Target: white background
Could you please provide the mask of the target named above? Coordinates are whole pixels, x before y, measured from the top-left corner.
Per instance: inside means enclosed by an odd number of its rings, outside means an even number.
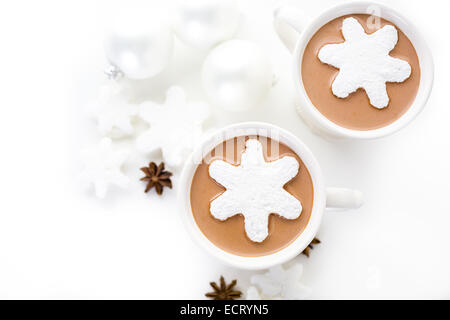
[[[103,76],[102,22],[109,11],[110,1],[3,1],[0,7],[0,92],[2,114],[0,118],[1,147],[0,188],[0,298],[201,298],[209,288],[208,281],[217,280],[222,273],[228,279],[237,278],[241,289],[246,289],[251,273],[230,268],[208,256],[193,243],[181,224],[176,207],[177,173],[174,180],[175,189],[166,191],[163,197],[144,193],[137,169],[151,158],[144,158],[128,164],[126,170],[134,182],[128,191],[113,190],[102,202],[81,190],[76,182],[80,169],[79,150],[99,140],[94,124],[82,114],[84,105],[95,96]],[[411,19],[426,38],[433,54],[436,68],[434,88],[426,109],[409,127],[386,139],[360,142],[329,142],[311,133],[296,114],[293,103],[290,55],[278,39],[272,27],[272,9],[288,1],[239,0],[243,20],[236,37],[258,42],[268,54],[279,80],[264,103],[251,112],[235,115],[216,110],[207,127],[216,127],[243,120],[269,121],[293,132],[310,147],[321,165],[329,185],[356,188],[365,193],[365,205],[357,211],[326,213],[319,234],[322,243],[313,250],[309,259],[302,256],[296,259],[304,265],[303,282],[312,289],[312,298],[450,298],[450,171],[450,112],[449,99],[450,45],[448,39],[448,1],[385,1]],[[170,69],[153,80],[135,83],[140,99],[163,100],[165,89],[174,83],[184,86],[192,100],[205,100],[200,83],[199,70],[205,54],[178,44]],[[298,1],[291,1],[313,16],[322,10],[341,1]],[[169,1],[147,1],[146,11],[152,6],[167,6]]]

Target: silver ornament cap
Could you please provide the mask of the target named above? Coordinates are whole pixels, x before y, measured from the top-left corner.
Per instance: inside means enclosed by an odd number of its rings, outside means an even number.
[[[173,35],[169,20],[165,16],[147,12],[137,12],[133,11],[122,14],[118,19],[114,20],[108,28],[104,43],[105,53],[107,58],[111,64],[117,68],[127,77],[131,79],[144,79],[152,77],[163,71],[168,64],[171,58],[173,50]]]

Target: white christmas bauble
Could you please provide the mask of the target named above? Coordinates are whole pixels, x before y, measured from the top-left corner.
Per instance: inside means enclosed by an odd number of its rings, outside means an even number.
[[[122,15],[111,24],[107,31],[104,45],[107,58],[111,64],[115,66],[127,77],[133,79],[143,79],[152,77],[161,72],[167,65],[172,55],[173,47],[173,35],[169,21],[162,16],[154,14],[139,12],[134,12]]]
[[[202,73],[202,82],[207,95],[213,105],[216,105],[230,111],[240,111],[248,109],[258,104],[266,95],[272,84],[273,76],[270,64],[262,49],[254,43],[242,40],[230,40],[214,48],[207,57],[204,63]]]
[[[174,29],[178,37],[189,46],[205,49],[210,47],[233,36],[237,29],[239,21],[239,13],[237,4],[235,0],[179,0],[175,11],[174,24]]]

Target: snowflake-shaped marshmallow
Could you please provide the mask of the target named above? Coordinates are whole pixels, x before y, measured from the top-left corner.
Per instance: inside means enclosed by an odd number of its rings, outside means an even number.
[[[391,25],[387,25],[371,34],[366,34],[363,28],[355,18],[347,18],[343,21],[342,28],[342,32],[345,42],[337,44],[328,44],[320,49],[318,56],[321,62],[328,64],[341,70],[340,71],[332,84],[332,91],[334,95],[340,98],[345,98],[351,93],[360,88],[364,89],[369,98],[371,105],[380,109],[386,107],[389,103],[389,98],[386,89],[386,82],[403,82],[411,75],[411,67],[408,62],[400,59],[391,57],[388,53],[396,46],[398,39],[397,29]]]
[[[113,150],[112,145],[112,140],[109,138],[103,138],[100,142],[98,148],[88,149],[82,151],[81,158],[85,168],[81,176],[82,180],[87,186],[92,184],[95,190],[96,196],[100,198],[104,198],[110,184],[125,188],[128,184],[129,178],[121,172],[120,168],[128,157],[128,152],[123,150]]]
[[[271,162],[265,162],[262,145],[257,139],[249,139],[246,143],[246,149],[242,155],[240,166],[235,166],[221,160],[214,160],[209,167],[209,175],[227,189],[226,191],[210,203],[210,213],[219,220],[225,220],[234,215],[239,214],[244,216],[246,233],[250,240],[261,243],[268,235],[268,220],[270,214],[275,213],[287,219],[295,219],[300,216],[302,209],[301,202],[283,188],[285,184],[297,175],[299,168],[299,163],[294,157],[286,156]]]
[[[261,295],[253,290],[249,293],[252,299],[262,298],[271,299],[275,299],[298,300],[307,298],[310,294],[310,289],[299,282],[303,271],[303,266],[300,264],[296,264],[288,269],[284,269],[281,265],[273,267],[264,274],[260,275],[253,275],[251,278],[251,283],[256,286],[261,290]]]
[[[162,105],[147,101],[141,104],[139,110],[139,116],[144,120],[149,123],[150,128],[136,139],[137,147],[141,152],[151,152],[158,149],[161,149],[164,160],[170,167],[179,167],[192,150],[196,143],[201,139],[202,131],[202,123],[209,115],[209,110],[207,105],[203,103],[186,103],[186,96],[184,90],[180,87],[173,86],[169,88],[166,94],[166,102]]]
[[[128,98],[124,93],[124,88],[121,81],[110,80],[101,86],[98,97],[89,106],[88,113],[97,120],[99,133],[105,136],[118,137],[128,136],[134,134],[134,129],[132,125],[133,118],[137,116],[138,110],[138,105],[130,103]]]

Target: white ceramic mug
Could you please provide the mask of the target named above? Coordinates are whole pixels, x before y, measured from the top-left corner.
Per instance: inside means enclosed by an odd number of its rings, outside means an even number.
[[[315,18],[308,18],[298,7],[284,6],[276,9],[274,13],[274,25],[278,34],[286,46],[293,54],[294,59],[292,68],[296,90],[296,97],[297,111],[306,123],[317,133],[325,137],[340,138],[367,139],[378,138],[389,135],[404,127],[414,119],[424,107],[431,92],[434,73],[434,67],[431,54],[425,42],[420,33],[409,20],[405,18],[393,9],[384,5],[368,1],[356,1],[343,4],[330,8]],[[329,120],[316,109],[310,100],[304,88],[301,76],[303,53],[311,37],[326,23],[336,18],[350,14],[366,14],[377,15],[392,22],[405,33],[411,41],[417,52],[421,69],[420,83],[416,98],[411,106],[404,115],[392,123],[384,127],[366,131],[354,130],[342,127]]]
[[[189,233],[200,246],[213,256],[230,265],[244,269],[263,269],[286,262],[301,253],[313,239],[319,228],[325,207],[338,208],[358,208],[362,203],[362,195],[360,191],[338,188],[326,188],[320,166],[308,147],[295,136],[285,130],[271,124],[259,122],[247,122],[228,126],[218,131],[197,147],[185,164],[179,183],[178,201],[182,218]],[[208,154],[214,147],[226,140],[245,135],[256,135],[268,137],[285,144],[293,150],[302,160],[309,172],[313,183],[313,205],[310,219],[304,231],[288,246],[270,255],[255,257],[249,257],[234,255],[214,245],[201,231],[195,221],[190,202],[190,191],[193,177],[199,163],[204,155]]]

